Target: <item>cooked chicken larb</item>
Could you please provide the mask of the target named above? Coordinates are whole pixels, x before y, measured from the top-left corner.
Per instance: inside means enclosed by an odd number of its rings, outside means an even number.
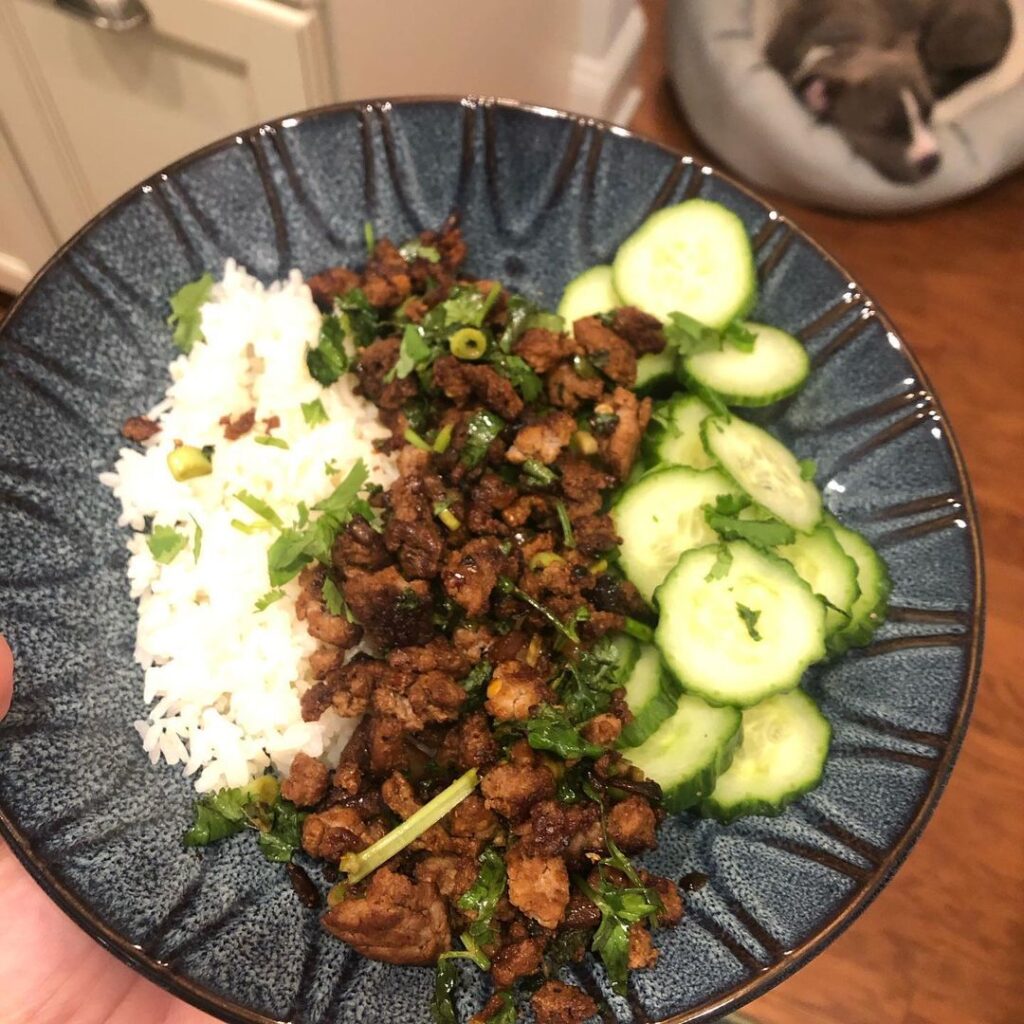
[[[330,565],[304,570],[299,613],[322,646],[312,660],[318,682],[303,696],[303,717],[315,721],[327,708],[362,719],[331,777],[319,762],[299,754],[281,792],[309,812],[301,837],[306,854],[331,861],[366,848],[470,768],[479,772],[479,788],[367,879],[343,888],[323,917],[324,927],[366,956],[395,963],[429,965],[477,935],[476,963],[487,963],[499,991],[527,977],[553,973],[567,935],[581,948],[591,945],[604,916],[623,931],[623,949],[609,952],[631,968],[651,967],[658,957],[648,928],[679,922],[682,903],[671,881],[634,870],[625,856],[651,848],[661,816],[656,790],[613,749],[630,713],[614,678],[614,634],[647,611],[638,593],[607,564],[619,539],[605,507],[609,492],[630,475],[652,404],[634,394],[637,356],[665,346],[657,321],[634,309],[581,320],[563,330],[491,281],[469,280],[459,269],[467,251],[456,222],[450,221],[406,251],[381,238],[362,273],[336,267],[309,280],[314,296],[325,312],[359,289],[377,316],[377,333],[358,349],[353,366],[361,393],[378,405],[401,476],[372,500],[377,521],[354,516],[333,544]],[[532,996],[538,1021],[578,1022],[597,1012],[589,995],[549,979]],[[483,920],[479,899],[467,899],[496,854],[501,892]],[[434,332],[434,348],[411,358],[404,336],[410,323]],[[616,893],[640,893],[650,913],[615,916]],[[486,350],[460,356],[454,335],[469,326],[486,341]],[[328,608],[327,585],[345,601],[342,615]],[[476,1017],[483,1023],[504,1004],[498,996]]]

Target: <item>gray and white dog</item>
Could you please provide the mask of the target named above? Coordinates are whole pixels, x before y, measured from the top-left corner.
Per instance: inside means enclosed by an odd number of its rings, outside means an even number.
[[[817,117],[839,129],[854,150],[884,175],[897,182],[915,182],[936,171],[942,156],[930,122],[934,103],[995,66],[1008,51],[1014,26],[1008,0],[788,0],[766,50],[767,57]]]

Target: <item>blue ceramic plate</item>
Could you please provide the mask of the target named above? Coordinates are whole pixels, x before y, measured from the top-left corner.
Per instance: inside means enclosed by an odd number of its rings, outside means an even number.
[[[900,863],[936,804],[967,724],[980,659],[982,587],[976,516],[963,463],[937,399],[917,362],[884,314],[818,246],[757,198],[719,173],[617,128],[552,111],[497,101],[422,101],[349,105],[286,119],[219,142],[173,166],[117,201],[60,251],[16,304],[0,334],[0,625],[15,651],[18,684],[14,707],[0,728],[0,831],[51,896],[92,935],[140,971],[194,1004],[232,1021],[348,1022],[358,1020],[426,1021],[432,973],[366,961],[320,931],[315,913],[302,909],[281,868],[265,862],[253,842],[228,842],[199,855],[179,843],[193,794],[177,770],[150,767],[130,722],[141,714],[141,673],[132,660],[135,613],[124,575],[126,553],[114,500],[96,477],[115,460],[121,423],[162,396],[170,356],[167,296],[232,255],[265,280],[363,260],[363,223],[402,239],[460,209],[471,252],[470,268],[553,305],[568,280],[591,264],[604,262],[652,209],[696,194],[726,203],[744,219],[755,242],[763,287],[755,317],[799,335],[812,353],[816,371],[796,400],[762,415],[800,455],[817,459],[828,506],[882,549],[895,579],[892,616],[871,647],[811,673],[808,685],[835,727],[824,784],[778,818],[749,818],[728,828],[683,815],[666,824],[650,866],[674,878],[701,871],[711,881],[689,898],[685,924],[662,935],[658,968],[635,974],[630,1001],[608,997],[616,1020],[706,1020],[758,995],[809,959],[855,918]],[[459,1006],[466,1019],[484,992],[467,982]],[[601,971],[586,968],[580,983],[608,996]]]

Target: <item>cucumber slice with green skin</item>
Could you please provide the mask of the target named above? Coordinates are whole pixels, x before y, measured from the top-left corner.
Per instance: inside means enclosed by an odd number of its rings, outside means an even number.
[[[731,559],[725,572],[718,571],[721,544],[685,552],[655,595],[661,614],[654,638],[668,667],[685,689],[716,705],[750,706],[775,693],[795,688],[807,667],[825,656],[825,607],[787,561],[759,551],[744,541],[733,541],[725,545]]]
[[[656,423],[665,424],[650,427],[644,443],[648,461],[654,465],[685,466],[700,470],[714,467],[715,463],[704,447],[700,429],[702,421],[713,413],[710,409],[697,395],[679,395],[661,405],[656,411]]]
[[[652,602],[655,591],[672,569],[683,552],[712,543],[718,536],[707,524],[703,509],[704,505],[713,504],[718,495],[737,493],[736,489],[724,475],[715,470],[700,471],[684,467],[667,467],[646,474],[625,489],[610,512],[621,540],[619,560],[622,569],[647,601]]]
[[[796,689],[787,693],[776,695],[742,712],[742,741],[727,770],[719,777],[711,794],[702,802],[701,813],[728,823],[744,815],[777,815],[788,805],[816,786],[822,777],[831,737],[831,726],[812,699],[801,690]]]
[[[641,744],[628,750],[624,756],[642,770],[647,777],[661,785],[666,808],[671,812],[677,813],[694,806],[711,793],[717,779],[728,767],[740,739],[741,715],[738,709],[730,707],[713,707],[696,696],[684,693],[680,696],[674,712]]]
[[[721,204],[696,198],[661,210],[648,217],[620,247],[614,261],[614,287],[623,300],[665,321],[671,312],[680,311],[713,328],[723,329],[730,321],[747,315],[757,299],[757,277],[752,247],[741,218]]]
[[[624,304],[614,289],[612,267],[608,265],[598,265],[588,269],[571,281],[564,290],[557,312],[565,321],[566,329],[571,331],[573,323],[577,320],[615,309]]]
[[[825,521],[848,556],[856,563],[858,572],[857,579],[860,592],[851,609],[849,622],[828,639],[829,652],[835,655],[841,654],[852,647],[860,647],[869,643],[875,631],[885,619],[891,588],[891,578],[885,562],[863,535],[841,524],[831,514],[826,514]]]
[[[617,663],[613,674],[615,679],[621,684],[625,684],[626,680],[630,678],[637,660],[640,655],[641,644],[637,640],[625,633],[617,633],[611,639],[617,651]]]
[[[690,383],[717,393],[728,405],[753,407],[767,405],[793,394],[802,387],[810,371],[810,361],[804,346],[789,334],[769,326],[747,321],[742,325],[756,335],[756,340],[752,350],[746,353],[727,342],[720,351],[708,351],[687,356],[682,364],[684,374]]]
[[[778,555],[790,562],[815,593],[824,598],[832,607],[826,607],[826,635],[830,637],[851,623],[853,606],[862,593],[858,584],[858,569],[856,561],[846,553],[831,528],[823,523],[810,534],[801,534],[793,544],[780,546],[775,550]]]
[[[634,389],[639,395],[660,394],[669,394],[679,388],[677,350],[671,346],[667,346],[661,353],[646,353],[637,360],[637,375]]]
[[[624,684],[626,701],[634,718],[622,731],[619,742],[619,747],[634,747],[648,739],[675,710],[680,690],[663,665],[660,653],[654,645],[641,643],[639,656]]]
[[[820,523],[822,516],[821,496],[813,482],[802,479],[799,461],[783,444],[759,427],[733,416],[728,419],[715,416],[704,420],[701,429],[704,446],[724,472],[754,501],[780,519],[801,532],[810,533]]]

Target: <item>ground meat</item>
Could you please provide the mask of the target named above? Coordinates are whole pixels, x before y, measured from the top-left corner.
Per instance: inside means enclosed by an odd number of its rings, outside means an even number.
[[[457,723],[445,737],[439,756],[443,763],[455,765],[460,771],[467,771],[471,768],[483,769],[494,765],[500,755],[500,749],[491,731],[488,717],[482,712],[477,711],[470,714]]]
[[[575,501],[583,501],[612,487],[616,482],[615,478],[590,461],[581,457],[569,455],[561,458],[557,464],[561,475],[562,490],[566,497]]]
[[[415,874],[417,881],[426,881],[433,884],[442,897],[454,903],[472,886],[478,873],[476,864],[471,858],[450,854],[436,854],[427,856],[416,865]]]
[[[609,515],[586,515],[580,519],[573,518],[572,524],[577,548],[586,555],[597,555],[610,551],[622,541],[616,531],[614,522]]]
[[[508,944],[498,951],[492,959],[491,976],[496,988],[502,989],[511,987],[516,981],[539,971],[542,967],[545,939],[541,937],[530,937]]]
[[[237,440],[251,431],[255,423],[255,408],[233,418],[226,415],[220,418],[219,424],[223,426],[225,438],[230,441]]]
[[[502,376],[490,366],[469,363],[463,366],[463,373],[470,384],[474,395],[485,405],[507,421],[516,420],[524,410],[523,400],[508,379]]]
[[[578,988],[553,979],[545,982],[532,996],[531,1003],[535,1017],[536,1024],[583,1024],[598,1013],[598,1006],[591,997]]]
[[[409,754],[405,739],[405,730],[399,721],[386,717],[373,716],[371,720],[369,743],[370,768],[378,777],[396,769],[407,769],[409,761]]]
[[[362,786],[363,780],[363,771],[359,765],[351,762],[339,764],[332,776],[332,786],[346,795],[353,796],[357,794]]]
[[[602,374],[617,384],[626,387],[632,387],[636,381],[637,364],[636,353],[630,344],[616,333],[604,325],[598,317],[585,317],[575,322],[573,326],[575,338],[590,359],[600,370]]]
[[[359,352],[353,369],[358,379],[361,393],[383,409],[398,409],[418,392],[417,378],[413,374],[401,379],[387,380],[398,361],[400,350],[400,340],[396,338],[377,339]]]
[[[522,527],[533,519],[539,522],[545,522],[551,518],[551,509],[547,500],[544,496],[533,494],[527,494],[521,496],[502,512],[502,518],[508,526],[515,528]]]
[[[635,923],[629,927],[629,943],[628,966],[629,970],[650,968],[654,966],[659,956],[658,950],[654,948],[650,933],[642,923]]]
[[[393,553],[397,553],[400,568],[404,576],[411,579],[432,579],[439,573],[444,551],[444,540],[432,517],[427,515],[413,522],[391,518],[385,530],[384,538],[387,549]]]
[[[365,956],[390,963],[425,966],[435,963],[439,955],[451,947],[451,938],[445,906],[434,884],[427,880],[413,881],[383,866],[375,872],[364,897],[349,896],[329,909],[322,919],[327,930]]]
[[[345,294],[360,285],[360,275],[355,272],[344,267],[335,267],[307,278],[306,282],[316,303],[325,313],[332,309],[334,298]]]
[[[640,796],[632,795],[612,807],[608,814],[608,833],[625,853],[637,853],[647,849],[652,849],[656,844],[655,834],[657,822],[655,813],[649,804]]]
[[[546,375],[546,388],[548,399],[551,405],[573,412],[577,411],[584,403],[596,401],[602,395],[604,388],[601,377],[582,378],[569,364],[560,364]]]
[[[342,587],[345,600],[353,614],[375,641],[387,646],[404,646],[427,642],[434,635],[433,612],[434,607],[427,582],[419,580],[408,581],[392,566],[373,573],[351,572]]]
[[[346,649],[359,643],[362,638],[363,630],[357,623],[350,622],[345,616],[332,614],[326,607],[323,596],[323,588],[327,575],[321,565],[303,569],[299,579],[302,590],[296,602],[296,618],[307,623],[307,630],[311,636],[335,647]]]
[[[310,655],[309,659],[311,672],[316,679],[323,680],[327,675],[340,669],[344,663],[345,656],[343,651],[335,647],[327,646],[319,648]]]
[[[138,416],[127,419],[122,426],[121,430],[122,436],[128,440],[140,443],[145,442],[160,432],[160,425],[154,421],[144,416]]]
[[[397,719],[407,731],[417,732],[423,730],[428,723],[448,722],[457,718],[461,707],[466,697],[466,692],[452,677],[442,672],[433,671],[416,675],[405,673],[396,673],[373,692],[373,706],[378,713]]]
[[[573,888],[563,921],[563,927],[569,929],[583,929],[596,928],[601,922],[601,913],[598,907],[582,893]]]
[[[521,837],[521,844],[525,852],[532,856],[551,856],[563,854],[581,836],[588,834],[594,824],[600,822],[600,812],[597,805],[589,801],[575,804],[565,804],[557,800],[547,799],[535,803],[530,809],[528,821],[517,827],[516,831]]]
[[[464,372],[465,363],[451,355],[441,355],[433,365],[433,382],[457,407],[465,406],[474,392],[469,379]]]
[[[304,721],[316,721],[327,707],[332,706],[344,717],[354,717],[362,714],[367,710],[374,691],[389,673],[387,665],[364,654],[358,654],[350,660],[328,671],[322,683],[316,684],[301,699]]]
[[[457,838],[470,838],[486,842],[494,838],[500,829],[497,817],[487,807],[482,797],[474,793],[457,805],[445,820],[450,834]]]
[[[388,664],[395,668],[403,671],[422,673],[437,671],[447,673],[459,679],[468,672],[476,659],[469,657],[453,643],[439,635],[425,645],[397,648],[391,651],[387,657]]]
[[[306,853],[317,859],[336,861],[346,853],[361,851],[385,834],[384,825],[367,824],[353,807],[335,806],[306,816],[302,828],[302,846]]]
[[[508,896],[512,904],[543,927],[550,929],[556,928],[562,919],[569,901],[569,875],[564,861],[560,856],[542,857],[527,856],[520,843],[510,850],[506,856],[506,864],[508,876]]]
[[[468,1024],[492,1024],[497,1016],[506,1006],[506,998],[501,994],[496,993],[490,997],[482,1009],[469,1020]]]
[[[459,550],[450,552],[441,575],[444,588],[449,597],[462,607],[470,617],[482,616],[487,609],[491,594],[497,584],[499,576],[509,570],[508,559],[501,550],[500,542],[492,537],[482,537],[471,540]]]
[[[407,262],[390,240],[383,238],[377,241],[363,274],[362,289],[370,305],[381,308],[398,306],[411,293],[412,285]]]
[[[544,375],[565,359],[570,357],[576,350],[576,344],[568,336],[540,328],[530,328],[523,333],[513,346],[514,353],[526,361],[535,372]]]
[[[659,319],[634,307],[627,306],[618,308],[614,312],[611,326],[613,330],[630,344],[638,355],[650,353],[660,353],[665,347],[666,341],[662,325]]]
[[[485,626],[476,626],[469,625],[456,628],[453,634],[453,644],[471,665],[484,659],[495,637],[491,630]]]
[[[654,888],[660,897],[662,905],[662,911],[658,913],[657,918],[659,924],[665,927],[677,925],[682,919],[684,911],[682,898],[676,885],[669,879],[640,869],[640,877],[644,885]]]
[[[293,760],[290,772],[287,777],[281,784],[281,796],[301,807],[310,807],[319,803],[326,793],[329,782],[329,770],[322,762],[300,751]]]
[[[599,450],[604,461],[620,480],[624,480],[629,474],[635,460],[642,436],[650,420],[652,405],[650,397],[639,400],[633,392],[618,386],[611,397],[611,401],[595,407],[595,411],[602,413],[613,413],[618,416],[618,421],[610,436],[599,439]]]
[[[417,798],[410,782],[401,773],[396,771],[391,774],[381,785],[381,795],[384,801],[391,810],[404,820],[420,809],[421,803]]]
[[[615,612],[645,620],[651,612],[636,587],[631,582],[620,579],[609,573],[603,573],[598,575],[592,588],[588,592],[588,597],[599,610]]]
[[[382,535],[373,529],[364,517],[356,515],[338,535],[334,543],[331,554],[333,565],[344,573],[350,567],[374,571],[385,567],[391,560]]]
[[[506,460],[512,463],[520,464],[528,460],[534,460],[549,465],[554,462],[569,443],[576,429],[576,420],[564,411],[556,410],[549,413],[538,422],[525,426],[519,430],[512,445],[506,453]]]
[[[603,713],[592,718],[584,724],[580,731],[583,737],[589,742],[599,746],[610,747],[616,743],[623,727],[622,721],[614,715],[609,713]]]
[[[488,699],[484,707],[490,715],[500,721],[528,719],[532,711],[541,704],[555,702],[555,695],[538,671],[523,662],[514,660],[503,662],[497,665],[487,689]]]
[[[512,760],[497,766],[485,774],[481,782],[481,788],[487,807],[509,820],[516,821],[524,817],[535,802],[555,796],[555,782],[552,773],[525,743],[516,743],[511,750]]]

